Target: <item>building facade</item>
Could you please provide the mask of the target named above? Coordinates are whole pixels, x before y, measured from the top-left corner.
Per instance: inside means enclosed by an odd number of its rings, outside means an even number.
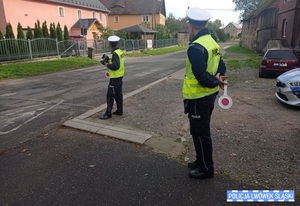
[[[0,0],[0,29],[3,34],[5,34],[5,28],[8,21],[12,25],[15,36],[17,35],[17,26],[19,22],[22,26],[25,33],[28,26],[33,30],[38,19],[42,23],[46,21],[49,29],[50,23],[54,23],[56,26],[59,22],[62,28],[66,25],[69,30],[70,36],[74,36],[78,37],[82,36],[81,27],[86,28],[86,38],[91,39],[100,35],[96,24],[101,24],[105,27],[107,26],[109,10],[98,0],[33,0],[29,1],[23,0]],[[78,21],[81,20],[79,25],[78,29]]]
[[[232,23],[230,23],[225,27],[224,28],[224,32],[228,34],[230,34],[230,36],[235,38],[238,37],[241,32],[242,32],[242,28],[239,24],[231,22]]]
[[[266,47],[269,40],[279,40],[283,46],[288,46],[295,49],[300,49],[300,0],[267,0],[261,7],[251,13],[252,14],[243,20],[242,37],[242,46],[258,52],[264,51]]]
[[[163,0],[100,0],[111,12],[108,18],[108,27],[114,30],[118,30],[129,27],[135,25],[144,24],[149,26],[149,28],[154,29],[158,25],[165,25],[166,16],[165,1]]]

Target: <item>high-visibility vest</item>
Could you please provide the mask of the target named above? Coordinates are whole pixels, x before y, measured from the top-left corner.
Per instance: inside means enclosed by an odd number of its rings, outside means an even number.
[[[119,56],[120,64],[120,68],[117,70],[110,70],[109,68],[109,76],[110,78],[114,78],[123,77],[125,73],[125,64],[123,51],[121,49],[117,49],[113,52],[115,53]],[[112,64],[112,61],[110,57],[109,64]]]
[[[184,100],[185,99],[196,99],[211,95],[215,93],[219,90],[219,86],[217,86],[213,88],[209,88],[204,86],[200,84],[194,75],[192,71],[192,66],[190,61],[188,57],[186,59],[186,72],[182,90]],[[208,52],[208,58],[207,67],[206,71],[212,75],[216,75],[218,68],[219,63],[221,56],[220,51],[220,47],[209,34],[200,37],[192,43],[197,43],[202,45]]]

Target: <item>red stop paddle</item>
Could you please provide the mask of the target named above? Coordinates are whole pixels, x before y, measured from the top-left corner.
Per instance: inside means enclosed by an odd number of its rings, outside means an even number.
[[[231,98],[231,96],[230,98],[227,94],[227,85],[224,85],[224,93],[220,98],[219,96],[218,102],[219,106],[223,109],[227,109],[231,108],[232,104],[233,106],[233,102]],[[224,80],[225,83],[227,83],[227,80]]]
[[[105,75],[106,78],[109,78],[109,72],[106,72]]]

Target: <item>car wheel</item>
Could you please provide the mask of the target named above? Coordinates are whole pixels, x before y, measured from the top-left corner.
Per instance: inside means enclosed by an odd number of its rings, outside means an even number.
[[[259,75],[258,73],[259,78],[263,78],[264,76],[264,75],[259,69]]]

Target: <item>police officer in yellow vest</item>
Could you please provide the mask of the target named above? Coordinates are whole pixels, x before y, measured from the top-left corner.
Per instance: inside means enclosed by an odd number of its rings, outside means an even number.
[[[208,20],[212,17],[210,13],[204,10],[197,8],[189,8],[187,12],[189,31],[191,42],[187,52],[186,67],[186,72],[182,90],[183,93],[185,112],[188,116],[190,124],[190,134],[192,135],[196,154],[196,160],[187,164],[190,169],[192,169],[188,175],[192,178],[196,178],[201,179],[214,177],[214,164],[212,155],[213,151],[210,127],[211,114],[214,108],[214,103],[220,87],[223,88],[225,78],[226,67],[221,58],[220,47],[211,36],[207,27]]]
[[[107,68],[108,68],[110,81],[109,82],[107,94],[107,108],[105,114],[100,117],[100,119],[105,120],[106,120],[112,117],[112,114],[117,115],[123,115],[123,92],[122,94],[123,77],[125,72],[125,68],[124,55],[122,51],[118,46],[118,45],[120,38],[117,36],[109,36],[108,40],[112,49],[112,58],[109,59],[109,61],[104,63]],[[115,99],[117,105],[117,109],[116,111],[112,113],[113,104]]]

